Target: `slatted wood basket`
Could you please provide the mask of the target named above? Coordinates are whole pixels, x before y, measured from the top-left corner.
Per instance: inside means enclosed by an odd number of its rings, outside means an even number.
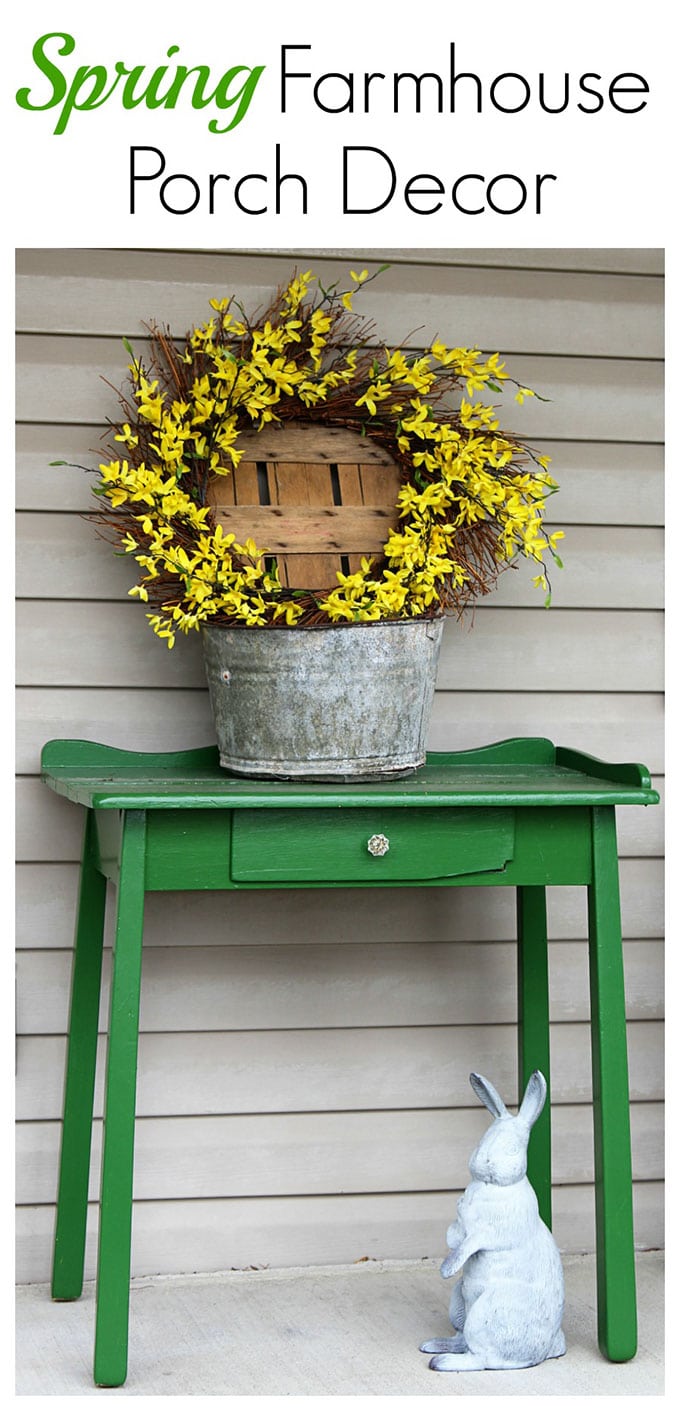
[[[337,585],[336,573],[358,570],[362,556],[380,558],[388,534],[398,521],[396,503],[400,482],[400,468],[378,443],[347,429],[293,422],[239,436],[239,447],[245,454],[232,475],[212,477],[208,498],[224,531],[234,533],[237,544],[249,537],[276,559],[283,587],[326,591]]]

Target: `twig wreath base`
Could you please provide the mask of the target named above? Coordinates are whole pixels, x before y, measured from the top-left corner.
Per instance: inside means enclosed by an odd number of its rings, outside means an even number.
[[[539,566],[534,581],[548,592],[545,551],[558,561],[554,545],[561,532],[546,537],[541,526],[546,499],[557,487],[547,470],[548,459],[500,429],[494,408],[474,398],[476,393],[499,392],[510,379],[497,352],[484,359],[478,349],[450,348],[436,339],[424,354],[377,346],[372,323],[353,314],[353,295],[372,275],[351,272],[349,290],[324,289],[311,271],[294,275],[266,311],[252,322],[235,299],[210,300],[213,315],[177,345],[168,329],[151,324],[149,366],[136,357],[128,342],[130,394],[119,394],[123,417],[109,428],[111,460],[101,463],[95,492],[105,504],[93,518],[143,572],[130,594],[149,604],[152,630],[171,647],[177,636],[207,624],[251,627],[336,625],[423,617],[462,611],[494,586],[500,571],[521,554]],[[322,592],[281,586],[277,562],[265,546],[224,533],[208,501],[212,477],[230,475],[242,456],[238,441],[244,431],[260,430],[272,422],[294,421],[353,430],[380,444],[401,469],[397,526],[388,533],[381,556],[362,558],[358,571],[337,574],[337,586]],[[537,394],[515,382],[517,402]]]

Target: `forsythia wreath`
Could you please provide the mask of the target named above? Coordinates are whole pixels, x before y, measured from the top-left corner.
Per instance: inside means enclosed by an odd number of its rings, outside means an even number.
[[[353,623],[423,617],[465,607],[492,587],[501,569],[521,554],[540,566],[534,582],[549,591],[544,559],[562,533],[546,536],[541,525],[546,499],[557,487],[547,471],[548,460],[500,429],[494,408],[474,398],[476,393],[499,392],[510,379],[497,353],[484,358],[477,348],[450,348],[436,339],[424,353],[379,347],[370,324],[352,313],[353,295],[372,275],[350,272],[350,289],[324,288],[311,271],[294,275],[264,314],[252,323],[235,299],[211,299],[212,316],[178,345],[168,330],[151,325],[149,366],[136,357],[128,341],[130,393],[120,395],[123,419],[112,427],[114,458],[101,464],[96,492],[106,504],[96,516],[143,571],[131,593],[155,609],[147,614],[153,630],[172,647],[176,634],[210,624],[255,627]],[[239,543],[217,523],[207,497],[212,476],[229,476],[241,458],[240,433],[291,420],[349,428],[380,443],[400,467],[399,524],[387,536],[382,557],[362,559],[359,571],[337,574],[337,586],[322,593],[284,588],[266,544]],[[518,403],[536,393],[514,382]]]

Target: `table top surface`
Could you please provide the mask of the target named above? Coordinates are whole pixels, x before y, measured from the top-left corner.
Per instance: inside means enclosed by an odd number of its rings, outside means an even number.
[[[375,803],[396,806],[543,806],[659,803],[659,795],[652,787],[648,771],[642,764],[605,762],[578,751],[562,748],[543,738],[511,739],[469,751],[428,754],[425,764],[406,778],[367,783],[287,781],[240,777],[220,767],[216,746],[166,753],[133,752],[83,740],[52,740],[43,747],[41,763],[43,781],[59,794],[88,807],[102,809],[143,809],[364,807]]]

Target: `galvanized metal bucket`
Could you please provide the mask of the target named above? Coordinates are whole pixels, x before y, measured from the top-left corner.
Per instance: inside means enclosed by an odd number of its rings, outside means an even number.
[[[409,774],[425,761],[425,742],[434,694],[443,627],[442,618],[331,627],[252,629],[209,627],[203,628],[204,657],[222,767],[239,774],[262,777],[332,780],[381,779]]]

